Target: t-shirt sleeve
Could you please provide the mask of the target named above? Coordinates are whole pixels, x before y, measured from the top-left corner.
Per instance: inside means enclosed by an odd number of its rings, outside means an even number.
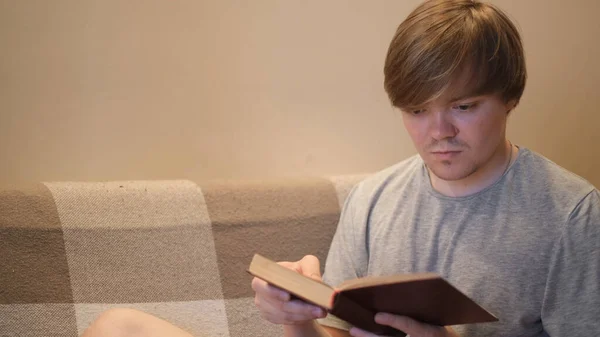
[[[560,238],[555,245],[547,280],[544,300],[541,316],[544,328],[550,336],[589,336],[596,335],[600,329],[600,195],[598,190],[592,190],[575,208],[572,212]]]
[[[368,216],[367,212],[360,209],[369,203],[362,194],[360,183],[352,189],[346,201],[340,215],[340,219],[332,241],[325,265],[323,277],[323,281],[333,287],[347,280],[365,276],[368,264],[368,248],[366,240],[366,236]],[[344,321],[330,314],[326,318],[317,320],[323,325],[345,330],[349,329],[350,325]]]

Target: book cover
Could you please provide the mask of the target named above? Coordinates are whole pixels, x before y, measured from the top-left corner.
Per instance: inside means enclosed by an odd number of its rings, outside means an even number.
[[[300,274],[256,253],[247,271],[254,276],[262,279],[268,283],[287,291],[295,297],[323,308],[332,314],[354,326],[381,335],[389,335],[401,336],[405,334],[390,327],[377,324],[374,320],[375,313],[382,312],[407,316],[423,322],[440,326],[491,322],[499,320],[436,273],[422,273],[367,277],[350,280],[334,287]]]

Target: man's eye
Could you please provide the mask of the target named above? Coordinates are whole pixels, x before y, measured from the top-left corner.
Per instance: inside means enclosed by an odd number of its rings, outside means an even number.
[[[474,105],[475,104],[463,104],[455,106],[455,110],[456,109],[460,111],[467,111],[471,109]]]
[[[412,112],[410,112],[414,115],[417,115],[423,113],[424,110],[422,109],[418,109],[416,110],[412,110]]]

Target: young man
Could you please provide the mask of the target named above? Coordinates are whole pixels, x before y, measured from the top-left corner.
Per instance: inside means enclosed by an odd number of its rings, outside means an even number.
[[[348,197],[325,265],[324,282],[337,285],[344,280],[371,275],[433,271],[440,274],[499,317],[499,322],[452,327],[431,326],[409,318],[380,313],[375,320],[408,333],[411,337],[438,336],[595,336],[600,330],[600,193],[589,183],[530,150],[516,146],[506,139],[507,118],[522,96],[526,79],[525,61],[519,34],[506,15],[493,6],[473,0],[426,1],[412,12],[399,27],[389,49],[385,65],[385,88],[393,105],[401,111],[405,126],[419,154],[376,174],[357,185]],[[291,299],[289,294],[254,278],[255,303],[265,319],[284,326],[285,336],[373,336],[324,313],[322,309]],[[312,277],[319,277],[319,261],[311,255],[297,262],[282,264]]]
[[[517,105],[524,89],[526,77],[525,63],[519,34],[508,18],[498,8],[473,0],[439,0],[424,2],[401,24],[390,46],[385,66],[385,88],[392,103],[402,111],[404,124],[419,154],[368,178],[353,189],[345,205],[326,263],[324,281],[331,284],[360,276],[429,271],[438,272],[500,318],[499,322],[457,327],[430,326],[412,319],[380,313],[377,321],[408,333],[412,337],[459,336],[594,336],[600,328],[600,193],[590,184],[532,151],[512,145],[506,138],[505,129],[510,111]],[[324,313],[322,309],[291,299],[289,295],[255,278],[251,284],[256,293],[255,301],[264,318],[273,323],[284,324],[285,336],[373,336]],[[129,309],[115,309],[106,312],[88,328],[83,336],[190,336],[185,332],[158,318]],[[280,263],[305,275],[320,278],[319,261],[313,256],[306,256],[301,261]]]

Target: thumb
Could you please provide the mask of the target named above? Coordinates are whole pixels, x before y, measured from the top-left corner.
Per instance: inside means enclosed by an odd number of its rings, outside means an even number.
[[[319,281],[321,281],[320,263],[317,257],[313,255],[305,255],[299,262],[300,268],[300,272],[304,275]]]

